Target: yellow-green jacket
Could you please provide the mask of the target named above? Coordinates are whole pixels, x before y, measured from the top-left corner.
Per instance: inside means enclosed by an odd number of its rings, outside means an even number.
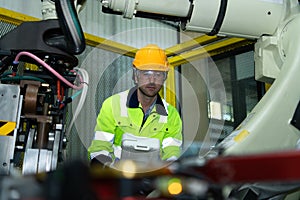
[[[175,107],[170,105],[158,95],[156,103],[146,121],[143,124],[144,113],[137,97],[137,88],[134,88],[114,95],[108,98],[103,102],[102,107],[98,116],[96,125],[94,138],[91,145],[88,150],[89,155],[91,160],[101,154],[109,156],[113,159],[117,158],[119,159],[121,155],[121,150],[122,134],[127,133],[137,136],[155,138],[160,139],[161,159],[164,160],[171,160],[176,159],[180,156],[182,144],[182,122],[179,114]]]

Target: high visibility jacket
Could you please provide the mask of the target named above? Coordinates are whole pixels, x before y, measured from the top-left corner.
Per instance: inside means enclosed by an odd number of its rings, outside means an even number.
[[[180,156],[182,144],[182,122],[179,114],[175,107],[170,105],[158,95],[155,105],[147,119],[143,123],[144,113],[141,105],[138,101],[137,92],[137,87],[131,89],[114,95],[108,98],[103,102],[102,107],[98,115],[94,138],[88,151],[91,160],[92,159],[101,154],[109,156],[113,159],[117,158],[119,159],[121,155],[121,149],[122,137],[124,133],[128,133],[137,136],[153,138],[156,138],[160,140],[161,160],[169,160],[176,159]]]

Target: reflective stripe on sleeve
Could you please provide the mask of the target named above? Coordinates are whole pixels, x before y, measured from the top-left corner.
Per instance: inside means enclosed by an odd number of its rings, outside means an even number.
[[[176,146],[180,147],[182,145],[182,141],[174,138],[169,137],[169,138],[164,139],[162,142],[162,148],[165,148],[171,146]]]
[[[114,154],[117,159],[121,159],[121,154],[122,150],[121,146],[117,146],[113,145],[114,150]]]
[[[167,159],[165,160],[168,161],[176,161],[178,158],[175,156],[173,156]]]
[[[95,134],[94,140],[98,140],[112,142],[114,141],[114,137],[115,135],[111,133],[102,131],[96,131]]]

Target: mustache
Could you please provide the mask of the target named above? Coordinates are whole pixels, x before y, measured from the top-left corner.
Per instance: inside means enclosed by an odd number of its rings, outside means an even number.
[[[155,87],[157,85],[154,83],[146,83],[148,84],[144,84],[144,86],[150,86]]]

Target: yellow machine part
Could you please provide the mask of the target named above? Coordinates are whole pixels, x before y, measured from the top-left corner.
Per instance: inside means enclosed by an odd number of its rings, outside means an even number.
[[[0,121],[0,135],[3,136],[10,134],[16,127],[16,122],[2,121]]]

